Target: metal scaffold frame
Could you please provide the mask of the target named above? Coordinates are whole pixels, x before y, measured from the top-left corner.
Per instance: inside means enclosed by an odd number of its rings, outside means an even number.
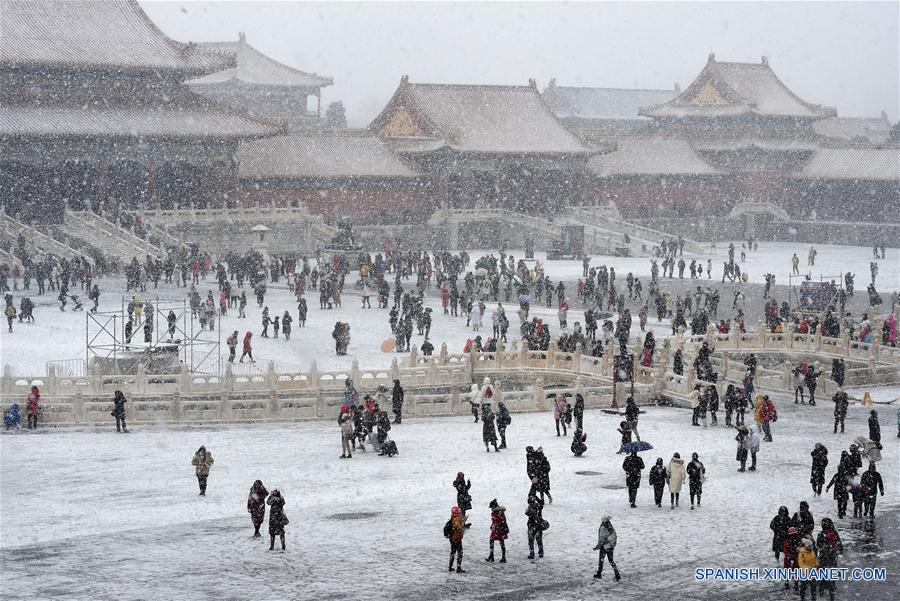
[[[126,340],[125,332],[129,317],[126,307],[129,301],[123,297],[121,311],[86,312],[85,345],[85,364],[89,373],[95,372],[97,364],[103,364],[102,372],[111,375],[124,375],[132,372],[131,366],[142,366],[146,374],[162,370],[167,373],[186,368],[191,373],[202,373],[213,374],[221,372],[221,316],[217,314],[216,318],[218,332],[214,341],[203,336],[205,330],[185,300],[175,301],[157,298],[150,302],[143,302],[142,309],[152,304],[152,330],[149,343],[145,341],[144,327],[148,318],[148,313],[133,311],[137,318],[134,322],[132,336]],[[166,354],[175,360],[166,365]],[[170,313],[174,315],[174,319],[169,319]]]

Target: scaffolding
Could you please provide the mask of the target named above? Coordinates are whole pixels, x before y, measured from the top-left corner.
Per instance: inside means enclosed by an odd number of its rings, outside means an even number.
[[[128,311],[129,300],[123,298],[121,311],[86,312],[85,347],[85,362],[88,373],[111,375],[136,374],[139,369],[148,374],[166,374],[179,373],[185,368],[191,373],[215,374],[221,372],[221,317],[218,313],[214,319],[217,331],[214,337],[209,336],[212,332],[201,326],[198,316],[189,306],[186,300],[176,301],[156,298],[151,301],[139,302]]]

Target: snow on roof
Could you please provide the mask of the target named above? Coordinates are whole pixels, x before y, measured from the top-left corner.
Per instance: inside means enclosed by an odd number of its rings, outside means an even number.
[[[448,147],[459,152],[521,154],[589,154],[594,152],[561,124],[545,104],[535,85],[521,86],[487,85],[460,85],[411,83],[404,77],[397,91],[382,113],[373,123],[372,128],[379,129],[379,124],[389,119],[395,107],[401,106],[429,125],[425,135],[445,140]]]
[[[193,86],[197,86],[222,83],[233,80],[238,80],[249,84],[294,87],[324,87],[334,83],[331,78],[298,70],[283,64],[263,54],[248,44],[245,35],[241,33],[237,42],[215,42],[198,44],[204,53],[215,55],[224,53],[236,55],[236,66],[187,82]]]
[[[161,32],[146,15],[135,0],[95,0],[87,1],[41,0],[3,0],[0,4],[0,66],[55,66],[173,71],[189,74],[203,74],[234,66],[234,57],[227,55],[203,55],[195,45],[176,42]]]
[[[820,118],[835,115],[835,109],[803,102],[775,75],[764,56],[761,63],[716,62],[712,53],[704,69],[686,90],[670,101],[641,109],[641,114],[650,117],[706,117],[752,115],[806,118]]]
[[[819,147],[814,141],[799,139],[755,138],[727,138],[695,142],[695,149],[706,151],[737,151],[751,149],[759,149],[773,151],[813,151]]]
[[[891,149],[822,148],[815,152],[796,177],[803,179],[843,179],[896,181],[900,186],[900,149],[895,148]]]
[[[609,119],[647,119],[639,115],[639,108],[646,106],[665,103],[675,97],[679,90],[633,89],[557,86],[552,79],[542,95],[548,106],[561,119],[571,118],[592,120]]]
[[[0,137],[26,136],[97,137],[199,138],[227,139],[270,135],[276,132],[275,128],[253,120],[215,108],[189,107],[57,107],[3,106],[0,110]]]
[[[366,132],[343,132],[315,132],[284,135],[248,142],[241,145],[238,151],[239,171],[240,177],[254,179],[280,178],[287,179],[299,178],[350,177],[414,178],[421,175],[402,162],[377,135]]]
[[[686,141],[677,139],[657,138],[633,138],[620,141],[615,152],[594,156],[588,162],[588,168],[595,176],[604,177],[623,175],[717,175],[719,171],[705,162]]]
[[[847,142],[859,142],[873,144],[886,144],[890,139],[892,124],[885,118],[845,118],[833,117],[831,118],[818,120],[813,123],[813,129],[817,134],[836,141]]]

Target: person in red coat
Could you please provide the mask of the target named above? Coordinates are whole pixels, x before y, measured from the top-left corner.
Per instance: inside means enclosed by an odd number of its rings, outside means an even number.
[[[239,362],[243,362],[245,356],[249,356],[251,363],[256,363],[252,355],[252,345],[251,341],[252,337],[252,332],[247,331],[243,340],[243,352]]]
[[[508,537],[509,530],[505,514],[505,507],[499,505],[495,498],[489,504],[491,511],[491,521],[489,542],[490,546],[490,554],[485,560],[489,562],[494,562],[494,545],[495,541],[499,541],[502,556],[499,562],[506,563],[506,556],[505,541]]]
[[[26,408],[28,429],[36,429],[38,420],[41,410],[40,400],[41,396],[37,386],[32,386],[31,391],[27,398],[27,403]]]
[[[798,567],[797,559],[801,542],[801,536],[797,527],[791,526],[787,530],[788,535],[784,540],[782,549],[783,553],[783,566],[789,569]],[[786,579],[784,588],[790,588],[790,581]]]
[[[760,422],[765,435],[763,440],[770,442],[773,440],[771,434],[770,423],[777,420],[777,412],[774,405],[768,396],[769,395],[765,395],[762,402],[762,406],[760,410]]]
[[[265,518],[266,499],[268,495],[268,491],[260,480],[256,480],[251,488],[247,503],[247,509],[251,516],[252,522],[254,526],[254,533],[253,538],[261,538],[260,528]]]

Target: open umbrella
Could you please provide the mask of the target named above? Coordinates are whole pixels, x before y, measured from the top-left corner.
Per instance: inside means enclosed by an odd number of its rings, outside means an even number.
[[[645,441],[635,441],[624,444],[617,454],[646,451],[654,448],[649,442]]]

